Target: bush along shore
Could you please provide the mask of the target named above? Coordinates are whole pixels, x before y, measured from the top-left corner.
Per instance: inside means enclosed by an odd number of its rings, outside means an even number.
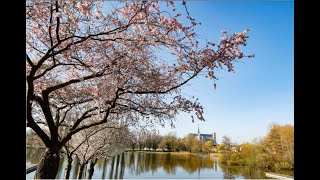
[[[292,125],[284,125],[284,126],[273,124],[271,127],[266,137],[259,139],[255,139],[253,143],[246,143],[241,145],[241,151],[237,152],[226,152],[222,154],[219,158],[220,163],[230,166],[245,166],[261,168],[265,168],[269,170],[294,170],[294,129]]]

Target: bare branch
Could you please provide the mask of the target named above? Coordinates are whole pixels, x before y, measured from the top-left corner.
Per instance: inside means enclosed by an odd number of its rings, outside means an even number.
[[[29,56],[28,55],[27,53],[26,55],[26,59],[28,63],[31,67],[34,67],[34,65]]]

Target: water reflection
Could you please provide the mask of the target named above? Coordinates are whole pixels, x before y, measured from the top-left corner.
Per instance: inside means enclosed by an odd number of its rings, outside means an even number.
[[[27,165],[32,164],[36,164],[41,160],[41,156],[42,154],[45,150],[45,148],[27,148],[26,151],[26,161],[27,159],[26,163]]]
[[[157,178],[161,179],[168,178],[199,179],[197,178],[210,179],[254,179],[265,178],[263,170],[245,167],[229,167],[222,164],[218,163],[218,158],[210,158],[205,156],[201,156],[186,154],[155,153],[150,152],[126,152],[107,159],[99,159],[94,168],[92,179],[121,179],[144,178],[150,179],[151,178]],[[35,149],[31,150],[31,147],[27,152],[27,162],[35,164],[39,162],[41,157],[41,151]],[[56,179],[63,179],[65,171],[66,159],[62,157],[60,162],[60,166]],[[76,160],[74,160],[72,166],[70,178],[76,179],[79,170],[79,166]],[[27,179],[33,179],[35,171],[27,175]],[[84,170],[83,178],[88,178],[88,170]]]
[[[247,179],[257,179],[266,178],[263,171],[259,170],[260,169],[246,167],[236,166],[227,166],[221,163],[219,163],[219,165],[224,173],[223,176],[224,179],[235,179],[241,177]]]

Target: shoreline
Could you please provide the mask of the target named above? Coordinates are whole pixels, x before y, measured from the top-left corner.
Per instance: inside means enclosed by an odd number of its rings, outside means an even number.
[[[152,153],[163,154],[167,154],[171,153],[169,154],[182,155],[197,155],[213,157],[218,157],[222,154],[220,153],[199,153],[183,151],[160,151],[144,150],[127,150],[124,152],[137,152]]]

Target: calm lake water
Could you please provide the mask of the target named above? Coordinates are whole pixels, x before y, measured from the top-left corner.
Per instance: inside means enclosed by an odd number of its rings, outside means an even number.
[[[185,154],[157,153],[151,152],[126,152],[109,159],[102,159],[98,161],[94,168],[93,179],[155,179],[201,179],[262,179],[266,179],[263,171],[258,169],[250,169],[246,167],[228,167],[218,163],[218,158],[214,157],[201,156],[197,155]],[[44,151],[44,149],[27,148],[26,154],[27,166],[31,164],[36,164],[41,160],[41,155]],[[62,157],[60,163],[60,167],[57,174],[57,179],[63,179],[65,171],[66,158]],[[71,179],[76,179],[79,167],[79,166],[74,159],[70,176]],[[26,179],[33,179],[35,171],[26,175]],[[85,172],[84,177],[88,174],[89,173]],[[290,172],[285,172],[286,174],[290,174]]]

